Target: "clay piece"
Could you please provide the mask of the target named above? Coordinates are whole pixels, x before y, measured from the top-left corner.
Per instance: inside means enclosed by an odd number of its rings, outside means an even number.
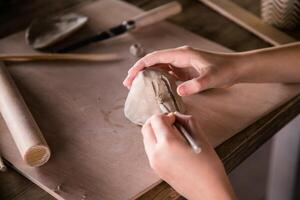
[[[79,29],[87,23],[88,17],[74,13],[69,13],[63,15],[34,20],[30,25],[26,31],[25,36],[27,43],[35,49],[42,49],[50,46],[64,39]]]
[[[144,56],[145,55],[145,51],[141,44],[137,43],[133,44],[132,44],[129,49],[130,53],[134,56],[139,58]]]
[[[124,112],[126,117],[132,122],[139,125],[143,125],[149,117],[151,117],[153,114],[162,113],[160,106],[161,102],[172,112],[177,111],[182,113],[185,111],[183,102],[181,98],[176,91],[176,80],[167,72],[158,68],[149,68],[139,72],[137,76],[133,82],[125,103]]]

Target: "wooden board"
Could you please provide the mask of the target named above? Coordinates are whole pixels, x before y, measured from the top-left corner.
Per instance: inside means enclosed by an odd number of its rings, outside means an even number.
[[[224,51],[229,51],[218,45],[168,23],[160,23],[155,26],[149,27],[121,37],[82,49],[81,52],[116,52],[122,54],[125,59],[119,62],[97,63],[69,62],[13,64],[8,65],[14,79],[23,95],[52,150],[52,157],[46,165],[40,168],[30,168],[24,164],[3,122],[0,125],[0,146],[4,156],[10,162],[24,175],[58,199],[123,199],[128,199],[154,186],[161,181],[150,169],[144,152],[139,128],[124,118],[123,105],[128,91],[121,84],[128,70],[135,61],[128,51],[129,46],[134,42],[140,42],[149,52],[154,50],[175,47],[187,44],[192,46],[211,50]],[[263,115],[299,93],[300,89],[299,85],[261,84],[241,84],[228,89],[212,90],[185,99],[190,112],[200,121],[211,143],[216,146]],[[109,27],[141,12],[136,8],[120,1],[104,0],[84,6],[79,9],[80,13],[90,16],[90,29],[95,31]],[[22,32],[0,41],[0,52],[29,53],[33,51],[24,43],[24,33]],[[61,191],[56,191],[59,184]]]
[[[213,9],[217,12],[231,20],[259,37],[269,43],[276,46],[297,41],[283,32],[272,26],[263,22],[260,18],[246,10],[240,7],[234,3],[230,0],[198,0]]]

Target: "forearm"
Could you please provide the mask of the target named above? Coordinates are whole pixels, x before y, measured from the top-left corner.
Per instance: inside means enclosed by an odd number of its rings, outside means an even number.
[[[267,82],[295,83],[300,82],[300,42],[293,44],[253,51],[242,53],[237,54],[238,58],[236,64],[239,71],[239,82],[255,82],[253,83]]]

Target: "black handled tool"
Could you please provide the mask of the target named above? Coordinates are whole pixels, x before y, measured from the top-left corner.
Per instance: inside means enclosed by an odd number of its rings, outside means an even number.
[[[124,21],[123,23],[107,30],[79,41],[76,42],[68,46],[58,50],[60,53],[71,51],[82,47],[88,45],[92,43],[101,41],[117,36],[125,33],[137,28],[139,28],[150,25],[163,20],[180,12],[181,12],[181,6],[178,2],[174,1],[148,11],[129,20]]]

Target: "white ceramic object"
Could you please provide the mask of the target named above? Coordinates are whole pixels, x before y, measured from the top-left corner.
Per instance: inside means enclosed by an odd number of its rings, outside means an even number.
[[[35,49],[42,49],[50,46],[64,39],[79,29],[88,22],[88,17],[74,13],[70,13],[62,15],[46,18],[41,19],[37,19],[32,22],[26,31],[25,36],[27,43]]]
[[[266,23],[274,25],[278,27],[279,28],[290,29],[298,27],[300,24],[300,1],[298,0],[262,0],[261,13],[263,19]]]

